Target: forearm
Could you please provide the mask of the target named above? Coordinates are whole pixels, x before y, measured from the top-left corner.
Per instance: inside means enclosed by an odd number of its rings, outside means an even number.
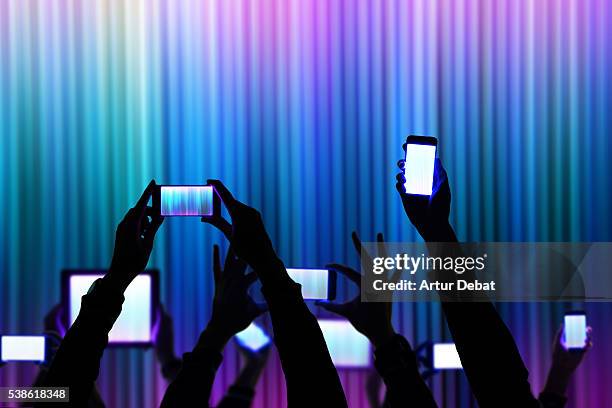
[[[556,366],[553,362],[553,365],[549,371],[544,389],[542,391],[539,396],[539,400],[545,408],[556,408],[565,406],[567,401],[566,394],[570,379],[572,373],[568,373],[563,368]]]
[[[221,352],[228,339],[219,335],[213,330],[207,329],[201,335],[196,346],[192,352],[184,354],[181,368],[177,376],[168,387],[161,404],[161,407],[184,407],[191,406],[208,407],[214,379],[222,360]]]
[[[100,361],[104,350],[108,343],[108,334],[120,313],[124,298],[121,290],[106,279],[98,280],[93,290],[82,298],[81,309],[77,318],[62,341],[44,380],[45,386],[70,386],[70,399],[72,405],[84,405],[88,399],[99,373]]]
[[[332,362],[324,339],[316,318],[309,311],[301,295],[301,287],[289,278],[283,265],[280,261],[266,271],[266,279],[262,281],[262,291],[267,301],[274,330],[276,344],[286,380],[289,405],[296,404],[303,404],[315,406],[325,403],[332,407],[343,407],[347,405],[341,384],[336,370]],[[311,391],[317,389],[316,394]],[[258,270],[258,275],[262,276]]]
[[[501,394],[519,403],[527,406],[538,404],[531,392],[528,380],[528,372],[517,348],[512,335],[491,302],[479,294],[474,293],[477,300],[463,299],[451,299],[460,294],[452,293],[440,293],[442,307],[450,331],[462,361],[464,370],[477,400],[483,406],[488,406],[498,401]],[[461,248],[456,244],[457,238],[452,228],[449,224],[435,229],[429,236],[439,242],[445,242],[449,245],[428,245],[445,256],[461,256]],[[505,372],[510,380],[501,381],[493,373]],[[495,365],[491,365],[491,360],[485,357],[496,355]],[[461,279],[474,279],[471,274],[465,273]]]
[[[429,389],[420,375],[416,357],[408,342],[401,335],[396,335],[382,345],[377,346],[375,353],[375,367],[385,383],[387,390],[385,398],[390,407],[405,407],[409,406],[428,407],[438,407]]]

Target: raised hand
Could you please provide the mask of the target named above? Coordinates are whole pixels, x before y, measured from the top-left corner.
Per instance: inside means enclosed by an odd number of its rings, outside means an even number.
[[[339,304],[330,302],[322,301],[317,302],[316,304],[331,312],[335,313],[348,319],[357,330],[366,336],[376,348],[392,337],[395,333],[391,323],[392,309],[392,304],[389,302],[361,302],[360,293],[351,300],[345,303]],[[327,268],[335,270],[349,279],[361,289],[361,274],[350,267],[338,264],[328,264]],[[362,254],[368,257],[356,232],[352,232],[352,238],[354,246],[361,259]],[[383,236],[380,232],[377,237],[381,251],[384,243]]]
[[[404,185],[406,181],[404,173],[405,164],[405,160],[400,160],[397,164],[401,172],[396,175],[396,188],[401,198],[404,209],[408,217],[419,233],[426,241],[441,241],[454,240],[454,233],[448,236],[452,230],[449,225],[449,220],[451,197],[450,189],[446,172],[442,165],[440,160],[436,158],[434,170],[434,183],[431,196],[415,195],[406,193]],[[405,143],[402,148],[406,149]]]
[[[208,184],[213,186],[225,205],[231,218],[231,224],[221,217],[203,217],[202,222],[208,223],[220,229],[230,241],[233,249],[237,256],[245,261],[256,270],[265,268],[275,261],[277,258],[271,242],[264,225],[260,214],[256,209],[252,208],[237,200],[233,196],[220,180],[208,180]]]
[[[134,207],[129,210],[117,228],[114,251],[110,269],[107,275],[107,279],[115,283],[124,291],[134,278],[145,269],[152,251],[155,235],[163,221],[163,217],[155,214],[154,210],[147,204],[156,185],[153,179],[149,184]]]
[[[247,327],[259,315],[266,311],[265,307],[261,307],[255,303],[248,293],[248,288],[258,277],[252,272],[245,275],[246,263],[235,256],[231,247],[228,252],[223,269],[222,269],[219,251],[219,247],[215,245],[213,249],[213,267],[215,286],[212,315],[206,331],[213,332],[217,338],[224,344],[233,336]]]
[[[154,347],[158,359],[162,365],[176,359],[174,348],[174,342],[173,319],[167,312],[163,304],[160,304],[157,312],[156,323],[157,331],[155,335]]]

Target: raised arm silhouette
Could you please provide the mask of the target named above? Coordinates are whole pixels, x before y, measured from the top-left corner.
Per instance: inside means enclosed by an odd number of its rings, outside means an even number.
[[[259,212],[236,199],[219,180],[209,180],[224,203],[231,218],[231,224],[221,217],[201,219],[220,229],[230,241],[237,256],[249,264],[254,270],[262,284],[262,292],[269,308],[274,332],[274,340],[278,351],[286,381],[288,405],[292,407],[297,406],[306,406],[347,407],[346,399],[336,370],[332,362],[321,331],[316,319],[310,312],[303,299],[300,285],[291,280],[283,263],[276,254],[266,230]]]
[[[531,391],[528,379],[528,373],[511,334],[491,302],[486,301],[474,302],[447,302],[441,293],[442,307],[447,323],[456,346],[465,372],[475,397],[481,407],[537,407],[538,403]],[[457,243],[457,237],[449,222],[451,193],[446,172],[443,167],[440,160],[436,158],[433,191],[431,196],[410,195],[405,192],[404,159],[397,163],[401,171],[396,177],[397,182],[396,187],[408,218],[426,242]]]
[[[65,386],[70,388],[70,402],[59,404],[63,407],[70,406],[81,407],[86,406],[99,373],[100,361],[108,342],[108,334],[121,311],[126,289],[135,277],[145,269],[152,251],[155,235],[164,218],[159,216],[147,204],[155,186],[153,179],[147,187],[134,207],[130,209],[117,228],[114,251],[110,268],[104,277],[96,280],[82,300],[79,315],[64,337],[43,382],[44,386]]]
[[[385,383],[387,389],[385,406],[392,407],[438,407],[429,389],[419,374],[416,356],[409,343],[404,337],[396,333],[392,325],[392,303],[390,298],[388,302],[362,302],[359,294],[351,300],[342,304],[327,302],[316,302],[327,310],[346,318],[356,329],[368,338],[374,347],[375,367]],[[337,264],[329,264],[328,268],[336,270],[350,280],[361,289],[361,274],[348,266]],[[365,250],[356,232],[352,232],[352,238],[353,244],[360,258],[364,256],[371,259],[370,255]],[[381,252],[380,256],[385,256],[383,234],[377,234],[378,248]]]

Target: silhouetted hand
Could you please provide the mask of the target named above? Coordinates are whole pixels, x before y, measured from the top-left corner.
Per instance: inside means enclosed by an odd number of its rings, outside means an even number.
[[[129,210],[117,228],[113,257],[107,278],[120,286],[124,291],[134,278],[145,269],[152,251],[155,234],[163,221],[163,217],[155,214],[154,210],[147,204],[156,185],[153,179],[147,187],[134,207]]]
[[[265,312],[266,308],[255,303],[248,293],[248,287],[258,278],[254,272],[245,275],[246,263],[234,255],[231,246],[226,257],[224,266],[222,270],[219,252],[219,248],[216,244],[213,249],[213,267],[215,286],[212,315],[205,332],[214,333],[215,341],[218,346],[222,346],[235,334],[245,329],[256,317]]]
[[[440,160],[436,158],[435,162],[433,187],[431,196],[415,195],[406,193],[404,185],[406,181],[404,173],[405,164],[405,160],[398,161],[398,166],[401,171],[396,177],[396,188],[400,195],[404,209],[408,217],[419,233],[426,241],[437,241],[442,238],[446,238],[446,234],[441,234],[441,232],[447,233],[449,227],[449,220],[451,197],[450,189],[446,172],[442,165]],[[402,148],[406,149],[405,143]]]
[[[551,367],[549,371],[547,380],[544,391],[551,392],[560,395],[564,395],[566,391],[571,377],[582,361],[586,353],[592,348],[593,344],[591,336],[592,331],[592,327],[587,327],[587,336],[583,350],[570,350],[566,347],[563,332],[564,332],[562,324],[556,335],[553,346],[553,355]]]
[[[392,337],[395,333],[391,323],[392,305],[390,302],[361,302],[360,293],[350,301],[342,304],[338,304],[319,300],[316,304],[331,312],[335,313],[348,319],[353,326],[361,333],[365,335],[376,348]],[[337,271],[352,281],[361,289],[361,274],[350,267],[338,264],[329,264],[326,267]],[[352,235],[353,244],[361,259],[361,255],[364,250],[360,240],[355,231]],[[378,233],[376,238],[382,248],[384,242],[382,234]]]
[[[236,255],[245,261],[252,267],[257,270],[268,266],[277,259],[275,252],[262,220],[260,213],[253,208],[248,206],[237,200],[233,196],[220,180],[208,180],[208,184],[213,186],[225,205],[233,223],[231,224],[221,217],[202,217],[202,222],[209,223],[221,230],[229,240]]]
[[[163,304],[160,305],[157,311],[157,331],[154,345],[157,358],[159,362],[163,365],[169,362],[177,359],[175,355],[174,346],[173,319],[167,312]]]

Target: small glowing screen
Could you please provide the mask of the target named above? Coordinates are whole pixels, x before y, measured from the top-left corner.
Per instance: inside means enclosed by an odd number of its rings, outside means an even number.
[[[160,198],[161,204],[160,212],[162,216],[208,216],[213,215],[213,196],[214,192],[212,186],[160,186]]]
[[[431,145],[411,144],[407,144],[406,148],[405,169],[405,185],[406,193],[420,195],[431,195],[432,193],[434,171],[436,146]]]

